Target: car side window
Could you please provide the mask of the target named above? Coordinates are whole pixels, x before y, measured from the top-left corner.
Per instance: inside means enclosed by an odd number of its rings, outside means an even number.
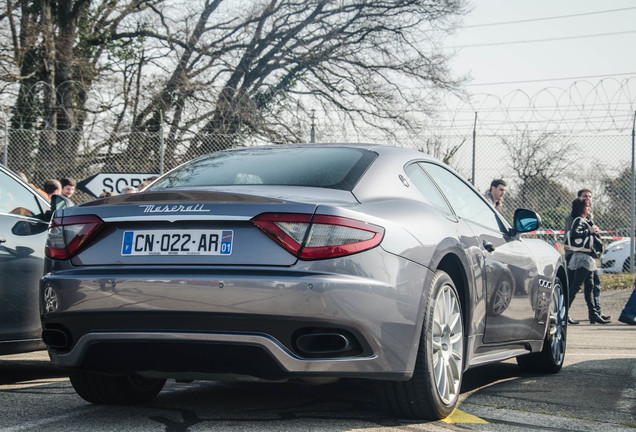
[[[405,167],[405,172],[415,187],[420,191],[423,196],[424,201],[431,205],[448,214],[453,213],[449,207],[447,202],[430,178],[424,171],[421,166],[416,163],[414,163]]]
[[[17,181],[5,173],[0,171],[0,213],[6,213],[31,217],[42,217],[42,210],[34,194]]]
[[[455,174],[440,166],[432,163],[421,163],[421,165],[430,175],[442,191],[456,214],[462,218],[472,221],[496,231],[501,231],[500,223],[493,209],[486,203],[484,199]]]

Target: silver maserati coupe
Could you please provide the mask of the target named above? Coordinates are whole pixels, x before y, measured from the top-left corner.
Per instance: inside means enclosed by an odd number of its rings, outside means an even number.
[[[168,379],[206,380],[237,379],[263,380],[356,378],[372,380],[378,389],[379,402],[398,418],[438,419],[449,415],[457,404],[464,372],[473,367],[516,357],[520,368],[549,373],[559,372],[564,362],[567,327],[566,273],[561,255],[545,241],[523,237],[540,226],[540,218],[533,210],[517,209],[511,225],[465,180],[445,164],[418,151],[378,145],[306,144],[243,148],[221,151],[192,160],[160,177],[144,192],[106,198],[67,208],[55,202],[47,240],[45,274],[40,283],[43,337],[54,365],[67,370],[75,390],[84,399],[95,404],[130,404],[147,402],[157,396]]]

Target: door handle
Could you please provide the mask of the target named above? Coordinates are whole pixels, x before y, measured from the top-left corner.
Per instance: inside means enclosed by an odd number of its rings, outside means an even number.
[[[484,240],[482,244],[483,244],[484,249],[489,252],[492,253],[495,251],[495,246],[490,242],[486,240]]]
[[[0,237],[0,243],[3,243],[7,241],[6,238],[2,237]]]

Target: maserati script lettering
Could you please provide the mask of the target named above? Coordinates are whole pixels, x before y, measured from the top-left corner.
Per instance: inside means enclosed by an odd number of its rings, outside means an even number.
[[[167,213],[190,212],[210,212],[210,209],[205,209],[204,204],[186,205],[152,205],[140,205],[140,207],[144,208],[144,213]]]

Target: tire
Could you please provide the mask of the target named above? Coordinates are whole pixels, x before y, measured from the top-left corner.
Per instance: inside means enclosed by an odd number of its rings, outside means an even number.
[[[630,272],[630,268],[631,258],[627,258],[624,262],[622,267],[622,271],[625,273],[626,273]]]
[[[70,380],[76,392],[85,400],[94,404],[117,405],[130,405],[148,402],[154,398],[162,389],[166,381],[165,379],[152,379],[144,378],[138,375],[107,375],[83,371],[69,373]]]
[[[542,351],[535,353],[517,357],[517,363],[522,370],[530,372],[551,373],[556,373],[560,371],[563,365],[565,356],[567,335],[567,304],[564,289],[559,279],[556,277],[549,307],[549,324],[547,329]]]
[[[391,414],[399,418],[438,420],[449,416],[456,406],[460,392],[464,365],[464,336],[462,310],[457,291],[451,278],[444,271],[437,271],[433,278],[429,291],[420,340],[413,376],[407,381],[383,382],[380,386],[380,399]]]

